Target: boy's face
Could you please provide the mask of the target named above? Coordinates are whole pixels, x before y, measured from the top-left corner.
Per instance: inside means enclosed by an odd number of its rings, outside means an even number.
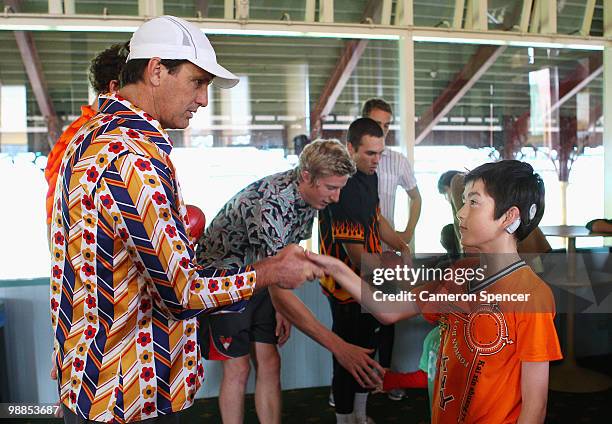
[[[464,205],[457,213],[457,217],[459,221],[461,238],[461,243],[464,247],[477,249],[483,253],[496,251],[491,249],[505,232],[503,224],[504,218],[503,214],[498,220],[494,220],[494,213],[495,203],[493,198],[487,194],[484,184],[482,180],[476,180],[466,184],[463,195],[464,201]]]

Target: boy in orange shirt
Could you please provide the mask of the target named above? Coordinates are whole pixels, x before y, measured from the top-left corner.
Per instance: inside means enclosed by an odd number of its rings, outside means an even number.
[[[541,423],[545,420],[548,389],[549,361],[561,359],[561,353],[554,325],[554,299],[549,288],[521,259],[517,252],[517,242],[525,238],[538,224],[544,212],[544,187],[541,179],[528,164],[513,160],[483,164],[466,175],[464,196],[465,204],[458,212],[462,245],[469,250],[478,250],[481,258],[468,258],[452,265],[453,276],[466,275],[466,269],[472,269],[474,277],[465,281],[453,280],[428,283],[413,290],[413,299],[383,310],[380,304],[372,307],[372,288],[362,284],[361,279],[343,264],[329,257],[310,254],[311,260],[324,267],[359,303],[367,302],[374,316],[381,322],[390,323],[422,313],[427,319],[440,322],[441,339],[432,411],[432,423]],[[431,300],[431,295],[439,295],[435,302]],[[452,295],[460,299],[452,303]]]

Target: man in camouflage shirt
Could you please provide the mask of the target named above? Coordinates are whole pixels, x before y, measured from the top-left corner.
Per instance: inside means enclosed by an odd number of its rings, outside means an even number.
[[[230,199],[213,220],[198,243],[197,257],[200,264],[222,268],[232,268],[274,254],[290,243],[297,243],[311,237],[313,218],[330,203],[337,202],[342,188],[356,169],[344,145],[332,140],[318,140],[307,146],[301,154],[297,168],[266,177],[251,184]],[[242,423],[244,414],[244,395],[250,370],[249,361],[251,354],[257,365],[256,392],[256,409],[260,422],[280,423],[281,412],[280,379],[280,358],[276,344],[282,345],[289,336],[290,324],[280,315],[275,312],[268,291],[264,290],[254,296],[241,313],[220,313],[203,318],[200,324],[202,348],[207,359],[224,360],[219,400],[223,422],[227,424]],[[315,337],[329,349],[333,343],[349,345],[338,339]],[[319,324],[318,334],[334,335]]]

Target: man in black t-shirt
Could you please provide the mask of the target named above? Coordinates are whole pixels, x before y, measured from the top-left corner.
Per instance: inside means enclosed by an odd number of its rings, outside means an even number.
[[[339,202],[319,212],[320,238],[320,252],[342,260],[359,275],[362,253],[381,253],[381,239],[394,249],[404,254],[410,255],[408,246],[380,214],[376,170],[384,148],[384,135],[380,126],[370,118],[359,118],[350,125],[347,136],[347,147],[357,167],[357,173],[350,178],[340,194]],[[369,314],[361,312],[361,306],[352,299],[333,278],[326,276],[321,281],[323,291],[328,297],[332,311],[333,331],[347,342],[371,349],[376,347],[376,332],[380,324]],[[354,422],[363,423],[367,422],[366,410],[367,390],[361,387],[355,380],[338,362],[334,356],[332,391],[334,396],[337,422],[342,423]]]

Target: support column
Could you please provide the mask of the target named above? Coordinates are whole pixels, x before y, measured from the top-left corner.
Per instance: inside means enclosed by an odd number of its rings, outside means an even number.
[[[49,14],[63,14],[63,9],[62,0],[48,0],[48,10]]]
[[[561,194],[561,225],[567,225],[567,190],[569,183],[569,176],[571,164],[573,161],[572,154],[577,143],[577,121],[575,116],[565,117],[560,116],[559,119],[559,141],[557,154],[558,156],[557,163]]]
[[[413,26],[413,0],[397,0],[396,5],[396,10],[395,14],[394,25],[409,26]]]
[[[486,31],[488,28],[487,5],[487,0],[468,0],[466,13],[465,26],[466,29],[472,29],[480,31]]]
[[[411,163],[414,163],[415,129],[415,93],[414,70],[414,42],[411,34],[409,38],[405,37],[400,38],[399,43],[399,68],[400,76],[399,93],[398,98],[399,102],[399,112],[396,116],[400,118],[400,135],[401,141],[400,145],[405,152]]]
[[[224,19],[229,20],[233,20],[234,18],[234,0],[224,0]]]
[[[333,0],[320,0],[319,3],[319,22],[326,23],[334,23],[334,4]]]
[[[465,0],[455,0],[455,4],[454,8],[452,26],[453,29],[461,29],[463,26],[463,18],[465,6]]]
[[[540,32],[543,34],[557,34],[557,0],[542,0],[539,2],[540,6],[539,14],[540,12]]]
[[[290,148],[293,149],[292,141],[294,137],[302,134],[309,135],[308,120],[310,115],[309,106],[308,63],[296,63],[286,65],[286,85],[287,119],[284,123],[286,128],[286,138]],[[291,116],[295,118],[290,120]]]
[[[604,65],[603,76],[603,118],[604,130],[603,135],[604,157],[604,214],[607,218],[612,216],[612,105],[608,99],[612,99],[612,47],[606,46],[603,52],[603,61]],[[612,37],[612,2],[604,1],[604,37]],[[608,238],[606,243],[610,243]]]
[[[519,24],[519,31],[524,33],[528,31],[529,27],[529,23],[531,15],[532,6],[533,0],[523,0],[522,9]]]
[[[236,19],[243,20],[248,20],[249,18],[249,0],[236,0],[235,5],[236,15]]]
[[[74,15],[75,13],[75,0],[64,0],[64,14],[69,15]]]
[[[164,13],[163,0],[138,0],[138,7],[139,15],[142,16],[153,17],[162,16]]]
[[[305,0],[305,14],[304,21],[308,23],[311,23],[315,21],[315,12],[316,0]]]

